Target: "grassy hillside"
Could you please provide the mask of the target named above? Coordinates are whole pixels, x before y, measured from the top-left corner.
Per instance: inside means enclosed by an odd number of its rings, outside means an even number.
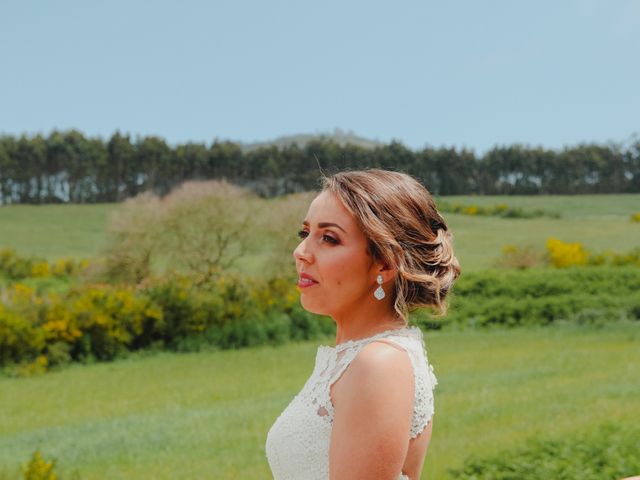
[[[467,196],[443,197],[449,202],[488,205],[503,203],[532,210],[538,208],[562,214],[562,218],[509,219],[493,217],[474,217],[456,214],[445,215],[455,236],[456,251],[465,271],[479,270],[491,266],[505,244],[530,244],[544,248],[545,239],[553,236],[568,242],[580,241],[588,248],[598,251],[606,249],[621,252],[640,246],[640,224],[628,221],[632,212],[640,211],[640,195],[586,195],[582,196],[517,196],[485,197]],[[67,256],[86,257],[96,255],[106,239],[105,231],[110,211],[117,208],[117,204],[89,205],[9,206],[0,207],[0,246],[15,247],[20,253],[38,255],[53,259]],[[238,263],[238,268],[249,273],[259,273],[268,259],[269,242],[265,242]],[[270,210],[277,213],[278,199],[272,201]],[[291,225],[291,237],[296,235],[298,225]]]
[[[640,210],[640,194],[603,194],[601,195],[560,195],[494,196],[450,196],[441,197],[450,203],[476,204],[485,206],[505,203],[511,206],[534,210],[539,209],[562,214],[563,218],[613,218],[627,221],[631,214]]]
[[[66,479],[77,469],[83,479],[270,479],[264,444],[269,427],[299,389],[312,370],[317,343],[299,343],[279,347],[179,355],[165,353],[129,359],[110,364],[78,365],[40,377],[16,379],[0,378],[0,478],[15,478],[20,463],[26,461],[33,450],[39,447],[47,458],[57,457],[59,470]],[[469,454],[490,454],[519,444],[529,437],[560,436],[593,428],[604,421],[635,422],[640,416],[640,374],[640,335],[636,326],[612,325],[605,329],[561,327],[494,331],[429,332],[426,342],[438,379],[434,432],[423,478],[446,479],[446,469],[459,466]]]
[[[0,376],[0,480],[17,479],[20,467],[38,447],[47,458],[57,458],[62,480],[77,471],[82,479],[237,479],[270,479],[263,446],[269,426],[301,387],[312,370],[317,344],[309,342],[282,346],[190,354],[143,354],[113,363],[75,365],[38,377],[17,379]],[[610,324],[606,328],[557,326],[540,329],[429,332],[427,346],[439,380],[433,442],[428,455],[423,478],[447,479],[446,469],[459,467],[469,454],[488,455],[519,445],[530,437],[557,437],[589,430],[606,421],[635,422],[640,416],[640,369],[640,335],[636,325]],[[640,210],[640,195],[604,195],[600,196],[472,197],[445,197],[450,202],[489,205],[500,203],[561,213],[562,218],[508,219],[447,214],[464,271],[480,270],[492,265],[504,244],[531,244],[542,248],[549,237],[582,242],[590,249],[624,251],[640,245],[640,224],[629,222],[630,214]],[[0,206],[0,247],[15,247],[20,253],[48,257],[93,257],[105,243],[107,219],[117,204],[92,205]],[[265,237],[256,250],[245,256],[237,267],[245,272],[258,274],[268,258],[271,240]],[[278,216],[278,199],[273,199],[268,210]],[[291,225],[291,237],[295,237],[298,225]]]
[[[86,258],[96,255],[106,238],[105,231],[110,213],[118,204],[63,205],[20,205],[0,206],[0,247],[14,247],[20,254],[41,256],[52,260],[64,257]]]

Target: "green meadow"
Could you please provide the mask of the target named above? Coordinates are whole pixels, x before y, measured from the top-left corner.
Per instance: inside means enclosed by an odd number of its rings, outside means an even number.
[[[0,462],[6,479],[17,478],[18,463],[25,461],[36,447],[48,458],[56,458],[62,478],[71,478],[75,470],[82,479],[270,479],[264,448],[267,430],[304,382],[312,370],[317,344],[306,342],[273,347],[185,354],[160,354],[136,356],[113,363],[75,365],[36,378],[0,379]],[[447,479],[447,469],[460,466],[466,456],[496,453],[532,437],[558,437],[595,428],[603,422],[638,422],[640,411],[640,357],[640,332],[635,325],[619,325],[604,328],[561,326],[547,328],[481,331],[447,331],[427,333],[426,340],[430,361],[434,364],[438,380],[433,437],[422,479]]]
[[[105,244],[109,214],[116,208],[118,204],[62,205],[18,205],[0,206],[0,247],[13,247],[22,255],[36,255],[52,260],[67,257],[88,258],[96,255]]]
[[[0,375],[0,480],[20,479],[20,468],[38,447],[46,459],[55,459],[59,479],[271,479],[263,447],[268,429],[311,374],[318,342],[301,342],[281,346],[181,354],[162,352],[135,353],[111,363],[72,364],[39,376],[16,378]],[[531,438],[558,438],[593,430],[604,422],[634,423],[640,415],[640,331],[635,323],[615,323],[604,326],[563,324],[542,328],[427,331],[426,346],[438,379],[433,437],[422,479],[449,479],[448,469],[459,468],[469,455],[491,455],[519,445]],[[559,213],[561,218],[510,219],[447,214],[463,272],[492,268],[504,245],[532,245],[543,250],[545,241],[552,236],[566,242],[581,242],[590,250],[624,252],[640,245],[640,223],[630,222],[631,213],[640,212],[640,195],[445,197],[448,202],[483,205],[505,204]],[[114,204],[92,205],[0,206],[0,247],[13,247],[22,255],[36,255],[52,260],[64,257],[92,258],[107,244],[106,230],[110,213],[118,206]],[[237,268],[246,273],[258,273],[268,257],[268,244],[251,251]],[[272,200],[274,212],[279,200]]]
[[[608,250],[624,252],[640,245],[640,224],[630,222],[630,215],[640,211],[640,195],[615,195],[537,196],[460,196],[442,197],[451,203],[493,205],[502,203],[531,210],[538,208],[563,215],[558,219],[544,217],[528,219],[515,218],[479,217],[457,214],[444,215],[454,235],[456,251],[464,271],[472,271],[492,267],[503,246],[510,244],[535,246],[544,249],[545,241],[552,236],[566,242],[581,242],[589,249],[596,251]],[[89,205],[0,206],[0,247],[14,247],[20,254],[41,256],[51,260],[65,257],[88,258],[97,255],[107,241],[106,229],[110,213],[117,208],[117,204]],[[259,273],[268,259],[269,244],[257,245],[238,265],[238,269],[248,273]],[[269,200],[271,212],[278,213],[278,200]],[[297,231],[294,225],[291,236],[295,236]]]

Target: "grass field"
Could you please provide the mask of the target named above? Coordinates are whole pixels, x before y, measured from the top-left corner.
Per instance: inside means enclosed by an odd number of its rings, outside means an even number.
[[[14,247],[20,254],[41,256],[52,260],[63,257],[88,258],[96,255],[104,244],[109,214],[118,204],[72,205],[18,205],[0,206],[0,247]]]
[[[306,342],[282,346],[187,354],[141,354],[111,363],[75,365],[34,378],[0,378],[0,480],[18,479],[20,463],[25,463],[37,447],[48,458],[57,458],[62,480],[69,480],[76,471],[82,479],[270,479],[263,447],[268,429],[312,371],[317,343]],[[558,437],[591,429],[604,422],[636,422],[640,415],[640,334],[637,325],[613,324],[604,328],[559,326],[537,329],[429,332],[426,343],[440,383],[437,389],[434,434],[423,478],[447,479],[446,469],[458,467],[469,454],[490,454],[519,445],[528,437]],[[560,213],[563,218],[509,219],[446,214],[455,238],[455,248],[464,272],[491,267],[504,244],[543,246],[548,237],[581,242],[589,249],[623,252],[640,245],[640,224],[629,222],[630,214],[640,211],[640,195],[481,197],[445,197],[450,202],[489,205],[499,203]],[[118,205],[0,206],[0,247],[15,247],[21,254],[42,256],[51,260],[62,257],[89,258],[98,254],[105,241],[109,215]],[[258,273],[268,257],[268,241],[261,248],[244,257],[237,267],[248,273]]]
[[[582,242],[587,248],[597,251],[608,249],[618,252],[624,252],[640,245],[640,224],[629,222],[630,215],[640,210],[640,195],[583,195],[579,196],[511,196],[493,197],[465,196],[443,197],[450,202],[489,205],[500,203],[531,209],[539,208],[562,214],[562,218],[508,219],[492,217],[474,217],[448,213],[446,217],[454,234],[456,252],[464,271],[474,271],[492,266],[505,244],[533,245],[542,249],[547,238],[556,237],[566,242]],[[117,208],[116,204],[88,205],[8,206],[0,207],[0,247],[15,247],[20,253],[43,256],[52,259],[63,257],[89,258],[97,254],[106,241],[105,231],[110,211]],[[245,256],[238,264],[238,268],[248,273],[260,273],[268,259],[267,251],[257,250]],[[291,235],[295,236],[298,225],[292,227]],[[272,208],[277,210],[277,200]]]
[[[0,479],[17,478],[17,470],[37,447],[48,458],[56,458],[63,480],[77,470],[81,479],[270,479],[264,448],[267,430],[302,385],[312,370],[317,343],[298,343],[285,346],[189,354],[155,354],[90,366],[76,365],[40,377],[16,379],[0,378],[0,473]],[[446,469],[459,466],[469,454],[490,454],[519,444],[531,436],[556,437],[593,428],[604,421],[636,422],[640,415],[640,334],[635,325],[612,325],[604,329],[559,326],[540,329],[432,332],[427,335],[427,347],[438,378],[433,439],[422,478],[447,479]]]

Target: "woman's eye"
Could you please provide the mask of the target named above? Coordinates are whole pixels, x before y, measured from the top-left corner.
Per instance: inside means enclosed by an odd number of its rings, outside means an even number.
[[[321,238],[323,242],[325,242],[334,245],[338,244],[339,242],[336,238],[332,236],[327,234],[323,234]],[[306,239],[310,234],[310,232],[306,230],[300,230],[297,235],[301,239]]]
[[[337,244],[339,243],[338,240],[331,236],[324,234],[322,238],[324,239],[322,240],[332,244]]]

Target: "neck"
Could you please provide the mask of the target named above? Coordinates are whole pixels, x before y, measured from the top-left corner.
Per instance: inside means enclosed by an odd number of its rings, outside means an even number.
[[[385,299],[381,302],[374,300],[377,303],[367,302],[358,302],[357,309],[353,309],[331,316],[337,325],[336,338],[336,345],[351,340],[357,340],[375,335],[386,330],[401,328],[406,326],[406,322],[396,315],[390,300]]]

